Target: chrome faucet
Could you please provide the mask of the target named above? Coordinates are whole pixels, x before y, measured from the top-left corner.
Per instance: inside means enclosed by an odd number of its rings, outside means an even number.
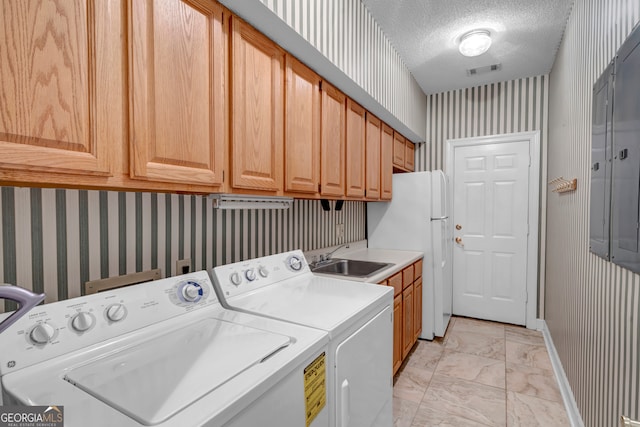
[[[348,248],[349,247],[348,244],[343,244],[341,245],[340,245],[331,251],[325,254],[320,255],[320,262],[329,261],[334,253],[338,250],[344,247]]]

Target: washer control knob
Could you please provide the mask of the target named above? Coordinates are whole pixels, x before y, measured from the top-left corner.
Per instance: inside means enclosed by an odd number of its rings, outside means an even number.
[[[258,271],[259,275],[264,278],[265,278],[268,276],[269,272],[267,268],[263,266],[259,266]]]
[[[197,284],[193,282],[189,282],[183,286],[182,290],[182,294],[185,300],[190,302],[194,302],[200,299],[201,295],[201,287]]]
[[[250,282],[255,280],[256,278],[256,273],[254,269],[248,269],[247,271],[246,269],[245,275],[246,279]]]
[[[238,286],[241,284],[242,280],[241,276],[236,272],[233,272],[230,276],[230,280],[233,285]]]
[[[288,265],[292,271],[300,271],[303,265],[301,260],[298,256],[292,255],[288,260]]]
[[[86,312],[80,312],[72,318],[71,325],[74,330],[78,332],[83,332],[89,329],[94,325],[95,321],[94,317],[90,314]]]
[[[31,331],[29,336],[31,341],[35,344],[45,344],[49,342],[53,337],[55,333],[55,330],[53,326],[47,323],[40,323],[34,327]]]
[[[117,322],[123,319],[127,313],[127,311],[124,305],[119,303],[108,306],[106,311],[106,315],[109,320],[113,322]]]

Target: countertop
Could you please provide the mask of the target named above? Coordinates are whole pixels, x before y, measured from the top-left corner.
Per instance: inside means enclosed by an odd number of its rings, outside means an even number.
[[[371,283],[378,283],[383,280],[402,270],[402,269],[420,259],[424,256],[423,252],[366,248],[366,240],[364,244],[361,242],[351,243],[348,248],[341,248],[332,255],[332,258],[337,258],[368,261],[390,263],[394,264],[372,276],[364,278],[352,277],[344,277],[345,279]],[[309,256],[316,255],[317,250],[305,255],[310,262]],[[337,275],[314,273],[316,274],[335,278]]]

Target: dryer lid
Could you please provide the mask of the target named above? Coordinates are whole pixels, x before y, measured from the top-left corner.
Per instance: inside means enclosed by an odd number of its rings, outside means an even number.
[[[66,380],[98,399],[145,425],[154,425],[164,421],[214,389],[223,386],[227,382],[291,343],[290,337],[213,319],[205,319],[195,323],[88,364],[71,370],[64,376]]]

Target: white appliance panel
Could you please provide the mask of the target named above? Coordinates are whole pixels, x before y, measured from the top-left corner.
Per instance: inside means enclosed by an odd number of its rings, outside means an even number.
[[[433,255],[434,311],[434,335],[443,337],[452,314],[453,297],[452,292],[452,235],[449,196],[450,192],[448,178],[441,170],[432,171],[432,213],[431,218]]]
[[[391,307],[387,307],[353,334],[338,345],[336,353],[336,377],[337,413],[336,426],[342,427],[355,426],[390,426],[394,423],[391,417],[392,411],[384,410],[388,400],[388,387],[380,387],[392,378],[392,347],[384,344],[392,340],[393,330],[393,320]],[[367,399],[359,399],[355,397],[367,395]]]

